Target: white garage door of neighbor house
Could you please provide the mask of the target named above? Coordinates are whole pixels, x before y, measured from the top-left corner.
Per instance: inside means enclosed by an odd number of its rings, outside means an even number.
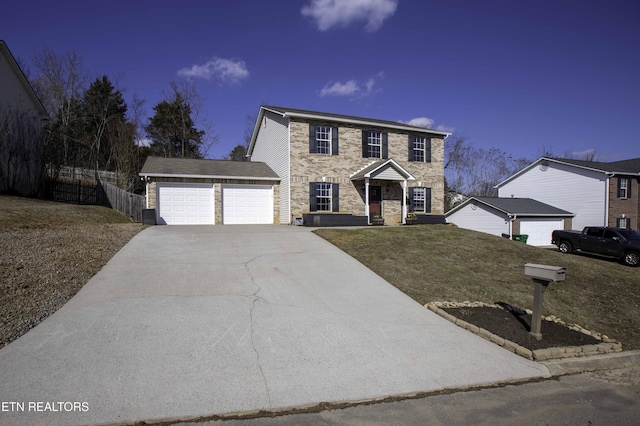
[[[551,235],[554,230],[560,229],[564,229],[564,219],[522,219],[520,223],[520,234],[528,234],[527,244],[537,246],[551,245]]]
[[[172,225],[185,225],[214,224],[213,184],[190,184],[168,183],[158,183],[158,223]]]
[[[244,186],[223,186],[222,190],[223,220],[223,224],[273,224],[273,189],[271,186],[257,185],[246,185]]]

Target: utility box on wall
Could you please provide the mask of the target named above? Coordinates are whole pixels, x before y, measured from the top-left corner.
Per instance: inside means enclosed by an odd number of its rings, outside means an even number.
[[[145,225],[155,225],[157,224],[156,219],[156,209],[143,209],[142,212],[142,224]]]

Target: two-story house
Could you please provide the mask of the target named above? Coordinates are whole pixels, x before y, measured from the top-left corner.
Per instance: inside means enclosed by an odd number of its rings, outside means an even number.
[[[398,122],[271,106],[262,106],[259,111],[248,152],[251,160],[266,163],[280,178],[279,207],[279,223],[303,223],[309,225],[333,225],[368,224],[375,217],[383,217],[387,223],[404,223],[408,213],[415,213],[419,223],[444,223],[444,141],[449,133],[413,126]]]
[[[598,162],[542,157],[517,173],[497,185],[499,197],[531,198],[575,214],[572,220],[572,229],[581,229],[586,226],[613,226],[640,230],[640,158],[614,162]]]

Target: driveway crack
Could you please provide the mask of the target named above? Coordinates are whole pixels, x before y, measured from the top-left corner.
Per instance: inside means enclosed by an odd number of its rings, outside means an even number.
[[[257,295],[261,290],[252,273],[249,267],[250,263],[262,256],[258,256],[258,257],[251,259],[244,263],[245,268],[250,278],[252,283],[256,288],[255,292],[251,295],[253,298],[251,307],[249,311],[250,321],[250,335],[252,347],[256,356],[256,362],[261,374],[269,405],[270,410],[272,407],[272,403],[268,386],[266,377],[260,361],[260,354],[256,347],[254,336],[255,332],[254,327],[254,310],[258,301],[265,301]]]

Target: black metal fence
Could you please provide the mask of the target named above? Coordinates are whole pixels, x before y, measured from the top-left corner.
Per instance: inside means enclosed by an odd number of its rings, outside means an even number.
[[[96,201],[97,185],[94,183],[89,183],[79,180],[75,182],[54,180],[52,179],[46,179],[46,190],[47,198],[53,201],[86,205],[95,205]]]

